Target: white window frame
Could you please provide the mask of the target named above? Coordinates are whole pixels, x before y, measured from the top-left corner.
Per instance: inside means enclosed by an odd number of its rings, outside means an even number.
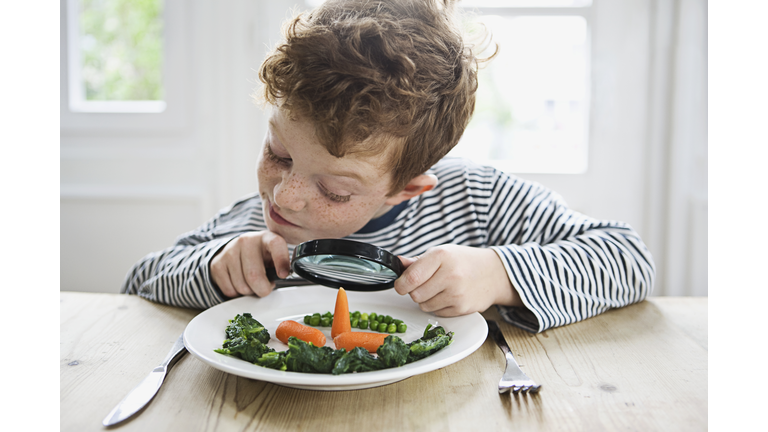
[[[182,130],[187,122],[188,111],[186,107],[185,83],[192,81],[187,77],[191,70],[187,66],[186,46],[187,34],[184,0],[165,0],[163,15],[164,22],[163,77],[164,101],[87,101],[81,96],[79,34],[79,0],[62,0],[61,38],[61,61],[67,63],[62,67],[60,104],[61,110],[61,129],[63,133],[95,132],[134,131],[175,131]]]

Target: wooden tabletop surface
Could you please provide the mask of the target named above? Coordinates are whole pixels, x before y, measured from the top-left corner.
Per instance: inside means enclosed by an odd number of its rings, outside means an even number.
[[[708,407],[707,298],[654,297],[635,305],[611,311],[578,323],[533,335],[503,322],[493,307],[482,315],[498,322],[522,370],[543,387],[539,395],[498,394],[497,385],[505,366],[504,356],[490,338],[473,354],[450,366],[382,387],[348,391],[322,391],[300,390],[231,375],[210,367],[188,353],[173,367],[158,394],[142,413],[112,429],[124,431],[372,431],[462,431],[543,430],[550,431],[649,430],[696,431],[707,430]],[[163,306],[129,295],[61,292],[60,429],[64,431],[106,430],[100,422],[119,401],[160,363],[190,320],[201,311]]]

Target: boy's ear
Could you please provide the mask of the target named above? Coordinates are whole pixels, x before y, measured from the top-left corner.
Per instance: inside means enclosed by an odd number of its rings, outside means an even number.
[[[422,174],[415,177],[399,192],[388,198],[385,204],[395,206],[405,201],[415,197],[432,189],[437,185],[438,181],[437,177],[432,174]]]

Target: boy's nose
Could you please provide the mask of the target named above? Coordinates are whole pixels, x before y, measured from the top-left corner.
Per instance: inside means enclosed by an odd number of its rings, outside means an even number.
[[[299,211],[303,209],[306,203],[303,197],[305,196],[304,192],[306,188],[306,184],[304,180],[300,179],[293,175],[289,175],[286,179],[284,177],[282,181],[275,185],[273,192],[273,198],[275,203],[281,208],[288,209],[294,211]]]

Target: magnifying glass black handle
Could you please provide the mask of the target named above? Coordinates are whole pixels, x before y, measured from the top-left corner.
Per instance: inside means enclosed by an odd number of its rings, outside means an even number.
[[[275,283],[275,289],[279,288],[295,286],[315,285],[316,283],[307,280],[297,276],[294,274],[289,275],[289,277],[282,279],[278,276],[275,268],[266,268],[266,273],[268,280]]]

